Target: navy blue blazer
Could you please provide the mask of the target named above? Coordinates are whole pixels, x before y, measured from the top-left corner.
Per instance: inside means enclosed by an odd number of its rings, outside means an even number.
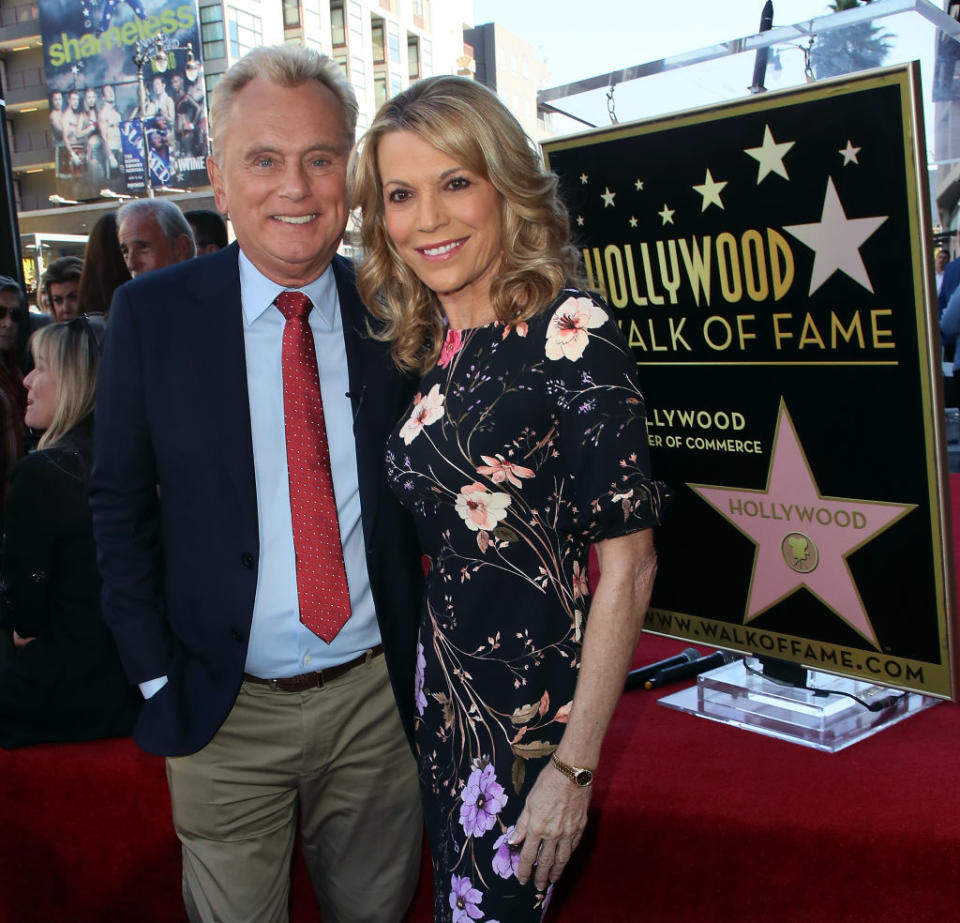
[[[257,583],[259,546],[257,500],[247,389],[237,245],[216,253],[159,270],[125,284],[115,293],[105,340],[96,407],[95,452],[90,494],[103,588],[103,615],[113,632],[129,679],[136,684],[166,674],[169,683],[145,703],[133,736],[144,749],[167,757],[195,752],[209,742],[230,711],[242,681]],[[335,256],[333,264],[341,308],[351,393],[356,406],[354,427],[367,564],[390,675],[405,729],[412,740],[415,650],[423,580],[413,523],[388,489],[384,465],[384,441],[409,402],[416,383],[391,365],[388,347],[366,335],[366,312],[356,293],[351,263]]]

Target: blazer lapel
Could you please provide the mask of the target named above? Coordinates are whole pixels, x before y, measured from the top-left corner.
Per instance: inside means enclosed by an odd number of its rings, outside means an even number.
[[[206,369],[203,380],[214,396],[214,405],[217,409],[216,419],[211,421],[211,428],[217,433],[216,450],[237,490],[238,502],[247,521],[257,522],[257,499],[247,381],[247,376],[238,263],[239,248],[236,243],[205,260],[203,279],[207,302],[198,308],[196,341],[200,347],[199,360]]]
[[[356,291],[352,264],[340,257],[334,257],[333,268],[337,283],[354,416],[353,432],[355,437],[362,520],[367,543],[375,533],[380,488],[384,475],[384,454],[386,435],[381,418],[385,390],[391,390],[391,367],[388,348],[370,337],[366,325],[367,313]]]

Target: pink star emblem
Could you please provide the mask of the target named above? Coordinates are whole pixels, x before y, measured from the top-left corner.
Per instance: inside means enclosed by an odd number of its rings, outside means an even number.
[[[846,560],[848,556],[914,509],[916,505],[825,497],[819,491],[785,404],[781,401],[766,489],[754,490],[692,484],[688,485],[757,546],[744,621],[748,622],[804,586],[818,599],[876,647],[880,647]]]

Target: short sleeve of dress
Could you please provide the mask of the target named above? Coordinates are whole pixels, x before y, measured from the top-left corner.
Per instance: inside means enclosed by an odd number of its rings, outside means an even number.
[[[634,362],[610,310],[598,297],[581,291],[565,291],[547,314],[545,378],[548,395],[555,404],[559,429],[558,460],[568,476],[573,495],[559,505],[566,521],[559,524],[563,529],[592,543],[658,525],[671,493],[668,486],[651,478],[645,405],[636,379]]]

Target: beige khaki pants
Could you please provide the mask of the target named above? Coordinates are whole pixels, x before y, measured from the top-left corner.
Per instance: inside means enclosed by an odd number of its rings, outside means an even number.
[[[296,694],[244,681],[234,707],[213,740],[198,753],[166,760],[174,823],[182,845],[184,902],[192,923],[285,923],[288,919],[290,861],[299,812],[307,866],[325,923],[387,923],[401,919],[415,891],[420,866],[422,822],[415,761],[402,730],[383,656],[379,656],[320,688]]]

